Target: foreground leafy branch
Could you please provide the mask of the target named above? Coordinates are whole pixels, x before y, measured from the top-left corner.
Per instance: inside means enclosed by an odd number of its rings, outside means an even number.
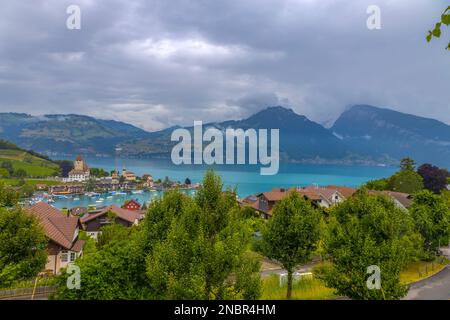
[[[441,16],[441,18],[440,22],[436,23],[434,29],[428,31],[428,34],[426,38],[428,43],[431,41],[433,37],[438,38],[440,38],[441,34],[441,28],[442,24],[449,26],[450,24],[450,6],[444,10],[444,11]],[[449,42],[446,48],[448,50],[450,50],[450,44]]]

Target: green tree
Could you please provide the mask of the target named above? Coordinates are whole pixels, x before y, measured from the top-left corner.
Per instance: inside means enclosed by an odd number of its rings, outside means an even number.
[[[168,177],[169,176],[166,176],[163,181],[162,184],[163,187],[165,188],[169,188],[171,185],[172,184]]]
[[[113,239],[95,251],[78,258],[75,264],[80,268],[81,274],[81,286],[79,290],[72,290],[68,289],[66,283],[69,275],[64,268],[56,280],[57,291],[52,297],[52,299],[74,300],[132,300],[155,299],[155,295],[149,290],[150,286],[145,275],[145,264],[140,257],[143,253],[137,250],[135,238],[137,233],[132,233],[128,239]]]
[[[42,228],[34,217],[26,213],[19,207],[9,210],[4,208],[0,208],[0,287],[7,287],[17,281],[25,280],[35,276],[44,268],[47,260],[46,248],[47,242],[44,232]]]
[[[252,233],[251,228],[242,216],[240,209],[231,193],[222,193],[220,180],[216,179],[214,173],[208,173],[209,178],[204,180],[214,181],[220,185],[209,185],[199,192],[201,196],[195,200],[176,190],[169,192],[162,198],[151,203],[142,225],[125,228],[116,225],[105,227],[104,232],[100,238],[97,250],[83,256],[75,263],[80,267],[82,275],[80,290],[68,290],[66,284],[68,274],[63,270],[57,281],[58,290],[54,297],[60,299],[233,299],[237,298],[254,299],[260,296],[259,260],[248,250]],[[220,227],[210,228],[206,225],[210,220],[208,216],[213,210],[215,218],[219,213],[225,216]],[[215,205],[208,197],[216,199]]]
[[[450,24],[450,6],[449,6],[442,12],[440,21],[436,23],[434,28],[433,29],[428,31],[428,34],[426,38],[427,42],[429,42],[434,38],[440,38],[441,34],[441,29],[442,25],[449,26]],[[449,42],[446,48],[448,50],[450,50],[450,44]]]
[[[119,224],[114,223],[109,225],[104,226],[101,228],[101,232],[98,237],[97,243],[97,247],[100,248],[104,247],[113,242],[122,241],[127,241],[131,236],[132,232],[134,232],[133,228],[129,228]]]
[[[164,229],[162,224],[158,226],[159,234],[165,239],[159,242],[155,241],[152,252],[147,259],[147,274],[154,290],[159,292],[162,299],[257,299],[260,294],[259,262],[254,255],[249,252],[252,230],[246,219],[241,219],[242,215],[232,192],[223,193],[221,179],[212,172],[208,171],[205,176],[202,186],[194,199],[184,196],[177,196],[178,190],[170,196],[178,199],[169,207],[168,214],[174,216],[168,229]],[[153,213],[165,215],[164,200],[151,205],[147,218],[153,220]],[[174,211],[174,205],[180,207]],[[170,222],[166,220],[165,224]]]
[[[440,244],[445,245],[449,243],[450,237],[450,209],[448,204],[443,196],[436,195],[429,191],[422,191],[414,196],[412,205],[410,209],[417,231],[421,234],[424,240],[424,249],[430,259],[432,258],[438,253]]]
[[[0,167],[6,169],[11,177],[14,173],[14,169],[12,163],[9,161],[4,161],[2,162]]]
[[[35,189],[32,185],[28,185],[26,184],[21,187],[19,192],[21,197],[28,198],[32,197],[35,191]]]
[[[8,170],[4,168],[0,168],[0,178],[9,178],[10,176],[10,174]]]
[[[388,190],[389,186],[389,180],[387,179],[381,179],[377,180],[372,180],[367,182],[367,183],[363,186],[369,190],[377,190],[379,191]]]
[[[419,174],[414,171],[408,170],[405,170],[398,172],[389,178],[388,186],[389,190],[406,193],[412,194],[419,191],[423,190],[424,188],[423,178]]]
[[[87,181],[86,186],[86,188],[85,186],[86,191],[91,192],[95,190],[96,188],[96,183],[95,179],[91,178]]]
[[[273,217],[269,222],[263,235],[264,243],[264,251],[269,258],[278,260],[288,272],[288,278],[287,299],[291,299],[292,289],[293,272],[298,265],[308,262],[317,245],[320,235],[320,215],[313,207],[296,192],[291,192],[289,196],[278,203],[273,210]]]
[[[5,186],[4,184],[0,182],[0,207],[12,207],[17,204],[19,198],[19,194],[14,190],[10,188]]]
[[[18,169],[14,171],[14,176],[18,178],[23,178],[27,177],[27,172],[23,169]]]
[[[110,174],[103,169],[101,168],[91,168],[90,170],[90,174],[91,176],[100,178],[104,177],[108,177],[109,175]]]
[[[412,158],[408,157],[404,158],[403,158],[400,163],[400,170],[401,172],[408,171],[415,171],[416,164],[414,160]]]
[[[353,299],[399,299],[407,294],[408,289],[400,283],[400,273],[407,263],[415,259],[421,250],[422,241],[420,235],[414,232],[414,224],[408,212],[397,207],[392,200],[384,196],[370,196],[364,188],[355,196],[347,200],[334,208],[331,213],[328,229],[324,241],[324,248],[331,260],[331,264],[322,268],[318,273],[320,278],[325,281],[327,286],[335,289],[337,294],[349,297]],[[368,270],[369,266],[379,266],[381,273],[381,289],[376,289],[371,288],[366,284],[369,277]]]

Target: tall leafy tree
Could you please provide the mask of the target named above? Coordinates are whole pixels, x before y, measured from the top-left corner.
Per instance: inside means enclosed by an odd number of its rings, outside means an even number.
[[[414,260],[421,248],[421,238],[414,230],[413,222],[408,212],[397,207],[390,198],[382,196],[371,196],[363,189],[359,194],[349,199],[332,210],[328,231],[324,240],[324,247],[331,260],[331,264],[319,271],[320,277],[326,282],[327,286],[335,289],[337,294],[349,297],[353,299],[399,299],[407,294],[408,289],[400,283],[400,273],[409,261]],[[374,289],[367,285],[369,274],[367,273],[370,266],[378,266],[381,272],[381,289]]]
[[[423,190],[424,186],[423,179],[419,174],[414,171],[408,170],[398,172],[389,178],[388,186],[389,190],[406,193],[412,194],[419,191]]]
[[[80,289],[74,290],[67,287],[67,280],[70,275],[63,269],[60,276],[57,279],[57,292],[51,297],[55,299],[72,300],[115,300],[120,299],[129,300],[156,299],[155,292],[151,291],[148,279],[145,274],[145,253],[139,245],[139,227],[133,227],[127,228],[114,224],[105,228],[105,234],[100,237],[97,243],[97,248],[77,259],[75,264],[80,268],[81,284]]]
[[[273,217],[269,222],[263,234],[264,248],[266,254],[269,258],[278,260],[288,272],[288,278],[287,299],[291,299],[292,291],[293,273],[298,265],[305,263],[309,261],[313,252],[316,248],[320,235],[320,214],[312,207],[310,203],[301,198],[297,192],[292,192],[289,196],[279,202],[275,207],[273,211]]]
[[[154,290],[159,292],[162,299],[255,299],[259,297],[260,291],[259,262],[249,251],[252,229],[242,215],[232,192],[223,193],[221,179],[209,170],[205,176],[202,186],[194,199],[183,197],[177,215],[171,222],[167,232],[160,232],[166,238],[155,244],[151,254],[147,257],[147,274]],[[157,211],[165,212],[160,207]],[[149,212],[155,209],[150,208]]]
[[[422,236],[424,240],[424,248],[429,257],[431,258],[435,256],[439,249],[439,245],[445,245],[449,243],[450,237],[450,208],[444,196],[435,195],[429,191],[424,191],[414,195],[413,203],[410,209],[411,214],[414,220],[415,225],[418,231]]]
[[[447,178],[450,177],[450,173],[447,170],[439,168],[430,164],[424,164],[419,167],[417,171],[419,175],[423,178],[424,186],[427,189],[435,193],[439,193],[446,188],[447,184]]]
[[[0,287],[4,287],[9,286],[17,281],[25,280],[37,275],[40,271],[44,269],[47,259],[46,249],[47,241],[43,230],[36,219],[18,207],[10,210],[0,206]]]
[[[131,300],[154,299],[156,298],[151,291],[145,273],[145,266],[139,258],[142,252],[137,250],[134,233],[126,240],[120,238],[116,239],[111,238],[97,250],[78,259],[75,264],[80,268],[80,278],[81,282],[80,289],[70,289],[66,286],[69,275],[63,268],[61,275],[57,278],[57,292],[53,295],[52,299],[73,300]]]
[[[2,183],[0,181],[0,207],[12,207],[17,204],[18,198],[19,198],[19,194],[14,190],[6,186]]]
[[[241,213],[231,193],[222,193],[221,182],[212,172],[208,172],[196,199],[192,199],[177,191],[170,191],[162,198],[151,203],[142,225],[128,229],[116,226],[107,227],[104,234],[99,239],[97,250],[84,256],[76,262],[81,270],[81,290],[69,290],[66,286],[66,281],[69,275],[64,272],[58,279],[58,291],[54,298],[63,299],[236,299],[240,298],[253,299],[259,297],[260,289],[259,262],[248,250],[252,232],[251,228]],[[212,221],[222,221],[218,225],[211,227],[206,225]]]
[[[388,188],[393,191],[399,192],[410,193],[414,193],[419,191],[424,188],[422,176],[415,172],[416,165],[414,160],[408,157],[405,158],[400,161],[400,170],[388,179]]]
[[[408,171],[415,171],[416,164],[414,160],[412,158],[408,157],[404,158],[400,161],[400,170],[401,172]]]

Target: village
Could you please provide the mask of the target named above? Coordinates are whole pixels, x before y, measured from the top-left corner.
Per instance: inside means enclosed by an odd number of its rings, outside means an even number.
[[[91,205],[86,207],[78,206],[60,209],[56,208],[52,205],[53,199],[59,197],[76,197],[82,195],[99,199],[100,195],[106,192],[112,197],[123,193],[130,192],[136,194],[142,190],[169,190],[173,188],[195,190],[201,186],[197,184],[181,184],[162,182],[155,183],[151,175],[147,174],[140,179],[132,172],[124,169],[121,175],[116,171],[109,177],[95,179],[93,186],[86,185],[88,181],[92,181],[88,165],[79,155],[74,162],[74,168],[64,180],[65,184],[49,186],[47,192],[42,191],[38,192],[40,198],[36,195],[26,208],[27,212],[35,215],[42,226],[49,241],[47,250],[49,254],[44,273],[56,275],[83,254],[83,248],[86,240],[79,237],[81,230],[90,238],[97,240],[104,226],[118,224],[127,227],[137,226],[144,219],[149,203],[141,203],[134,199],[127,200],[120,204],[102,205],[104,199],[95,201],[97,205]],[[325,211],[355,195],[357,189],[344,186],[316,186],[285,188],[276,188],[267,192],[263,192],[240,199],[236,195],[236,200],[241,207],[248,207],[254,210],[255,215],[265,220],[271,219],[273,208],[293,191],[297,192],[300,196],[311,203],[315,208]],[[391,198],[398,208],[408,210],[412,203],[412,197],[407,193],[388,191],[372,191],[370,193],[375,195],[380,194]]]
[[[67,177],[51,177],[51,184],[43,182],[35,184],[35,191],[30,199],[21,204],[30,205],[43,201],[51,204],[60,199],[71,199],[77,201],[83,196],[92,198],[94,203],[99,204],[115,196],[138,195],[148,192],[163,192],[175,188],[183,190],[196,190],[200,184],[193,184],[188,177],[183,183],[172,181],[167,177],[163,180],[159,179],[155,181],[151,174],[145,174],[138,176],[133,172],[123,168],[121,172],[114,170],[109,173],[101,169],[96,169],[92,170],[84,159],[79,154],[74,161],[73,169],[68,172]],[[93,176],[92,171],[101,173]]]

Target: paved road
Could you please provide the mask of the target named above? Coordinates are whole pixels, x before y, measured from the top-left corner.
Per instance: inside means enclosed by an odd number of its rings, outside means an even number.
[[[405,298],[405,300],[450,300],[450,263],[442,271],[435,275],[411,285],[408,295]],[[450,247],[441,249],[447,257],[450,257]]]
[[[287,271],[283,269],[281,267],[279,268],[274,268],[266,270],[260,272],[261,276],[262,277],[266,277],[271,275],[274,274],[280,275],[281,274],[287,273]],[[295,272],[302,273],[311,272],[313,268],[313,267],[318,263],[314,262],[312,263],[311,263],[303,265],[297,269],[296,268]]]

